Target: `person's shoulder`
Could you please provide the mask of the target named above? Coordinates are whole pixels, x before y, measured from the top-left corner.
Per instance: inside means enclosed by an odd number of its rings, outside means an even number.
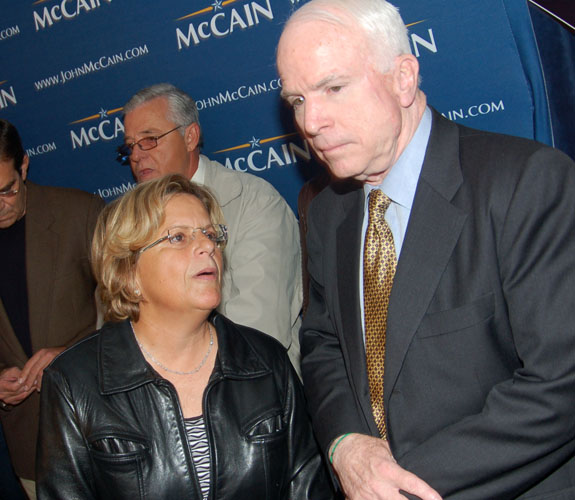
[[[465,182],[470,186],[475,186],[480,190],[492,190],[499,192],[514,188],[519,179],[533,175],[540,176],[540,169],[544,167],[549,175],[545,176],[549,182],[554,182],[555,177],[572,177],[575,173],[573,161],[565,154],[549,145],[543,144],[532,139],[477,129],[450,121],[435,111],[433,115],[433,123],[426,155],[426,162],[431,158],[431,162],[449,161],[450,157],[459,163]]]
[[[467,127],[458,124],[461,144],[463,149],[468,148],[475,151],[480,150],[487,154],[497,155],[502,153],[509,152],[523,156],[528,156],[539,150],[545,149],[554,150],[551,147],[531,139],[499,133],[493,132]]]
[[[332,222],[336,223],[363,197],[363,185],[359,182],[352,179],[346,180],[336,180],[331,182],[309,202],[308,218],[317,221],[318,227],[325,226]]]
[[[27,183],[29,190],[30,188],[34,192],[36,196],[40,196],[54,204],[63,204],[88,207],[94,205],[99,206],[103,206],[104,202],[99,196],[76,188],[41,185],[28,181]]]
[[[575,163],[565,154],[550,146],[531,139],[476,129],[454,123],[440,116],[434,123],[437,127],[433,140],[434,130],[428,148],[428,156],[437,164],[443,161],[455,161],[463,183],[460,191],[460,200],[466,203],[472,200],[479,205],[493,207],[507,207],[513,199],[547,197],[546,193],[557,191],[561,185],[563,191],[570,191],[572,185],[575,190]],[[431,183],[436,182],[427,172],[426,180]],[[484,213],[481,208],[477,213]]]
[[[496,191],[504,190],[506,185],[511,190],[521,179],[525,182],[530,182],[558,184],[575,182],[575,163],[565,154],[559,150],[531,139],[483,131],[464,127],[460,129],[461,133],[460,162],[465,176],[469,179],[473,178],[479,187]]]
[[[430,143],[437,144],[438,142],[445,143],[446,138],[458,136],[461,165],[481,163],[486,169],[491,165],[497,165],[497,170],[503,165],[508,168],[514,169],[534,157],[538,158],[545,157],[555,157],[568,161],[568,156],[555,148],[532,139],[473,128],[453,122],[442,116],[438,112],[434,112]]]
[[[57,356],[48,367],[50,370],[59,372],[68,377],[77,377],[87,373],[96,371],[98,352],[99,339],[101,334],[101,330],[99,330],[80,340]]]
[[[272,184],[260,177],[249,173],[230,169],[218,162],[209,159],[209,169],[213,171],[211,173],[216,178],[216,182],[225,182],[234,184],[242,189],[242,195],[248,195],[252,193],[258,193],[259,196],[266,195],[272,197],[281,198],[281,196]]]
[[[326,203],[331,203],[337,200],[342,200],[357,195],[357,191],[362,189],[363,187],[362,183],[353,179],[346,179],[344,180],[333,180],[327,183],[325,187],[314,197],[314,201],[319,204]]]
[[[257,329],[236,323],[221,314],[217,314],[215,318],[216,328],[224,328],[227,335],[236,338],[241,337],[243,341],[247,343],[259,356],[265,360],[268,365],[271,360],[273,364],[279,360],[283,361],[288,360],[287,351],[283,345],[275,338]]]

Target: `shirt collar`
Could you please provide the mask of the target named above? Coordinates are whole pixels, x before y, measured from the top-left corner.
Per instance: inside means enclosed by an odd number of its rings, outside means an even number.
[[[203,185],[205,184],[205,176],[207,165],[209,161],[203,154],[199,156],[198,166],[196,171],[192,177],[191,180],[198,184]]]
[[[391,168],[380,185],[376,186],[368,184],[364,184],[364,190],[366,201],[369,194],[372,189],[380,189],[395,203],[411,210],[412,205],[430,134],[432,118],[430,109],[427,106],[413,137],[397,161]]]

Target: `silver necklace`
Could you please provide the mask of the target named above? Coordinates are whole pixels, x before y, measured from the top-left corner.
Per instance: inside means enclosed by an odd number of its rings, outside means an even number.
[[[135,333],[134,327],[132,322],[130,322],[131,327],[136,341],[139,347],[144,354],[155,364],[167,372],[179,375],[191,375],[196,373],[203,367],[207,360],[212,350],[213,344],[213,336],[212,329],[209,323],[207,323],[207,327],[209,331],[210,335],[210,340],[209,344],[208,349],[204,357],[198,366],[194,370],[185,372],[186,371],[179,371],[171,369],[167,367],[155,358],[151,353],[147,351],[139,341]]]

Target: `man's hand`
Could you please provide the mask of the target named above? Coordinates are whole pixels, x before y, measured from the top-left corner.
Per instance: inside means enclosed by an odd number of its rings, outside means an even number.
[[[60,353],[66,348],[64,347],[43,348],[32,356],[21,371],[18,367],[11,367],[3,370],[0,374],[0,401],[7,405],[16,405],[20,403],[24,400],[35,390],[39,392],[41,389],[42,378],[44,368]]]
[[[43,373],[44,368],[48,366],[56,356],[65,350],[65,347],[54,347],[52,348],[45,348],[38,351],[28,360],[21,372],[19,380],[26,389],[33,387],[40,393]]]
[[[400,493],[401,490],[425,500],[441,500],[440,495],[421,479],[399,466],[394,459],[387,441],[373,437],[359,434],[351,434],[343,439],[337,446],[333,455],[333,467],[336,472],[347,499],[352,500],[405,500],[405,496]]]
[[[19,381],[21,374],[21,370],[17,367],[10,367],[0,372],[0,401],[5,404],[10,405],[15,405],[26,399],[31,392],[36,388],[34,387],[25,389]]]

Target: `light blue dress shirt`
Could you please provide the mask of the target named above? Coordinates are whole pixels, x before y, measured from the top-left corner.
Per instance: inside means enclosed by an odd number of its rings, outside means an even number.
[[[400,258],[402,246],[405,236],[417,185],[421,171],[431,130],[431,123],[432,119],[430,110],[427,106],[413,137],[397,161],[391,168],[379,186],[364,184],[365,197],[360,261],[359,278],[359,283],[362,326],[364,330],[363,272],[363,256],[365,236],[369,220],[368,204],[369,200],[369,193],[374,189],[380,189],[391,199],[391,203],[385,214],[385,219],[389,225],[393,235],[396,254]]]

